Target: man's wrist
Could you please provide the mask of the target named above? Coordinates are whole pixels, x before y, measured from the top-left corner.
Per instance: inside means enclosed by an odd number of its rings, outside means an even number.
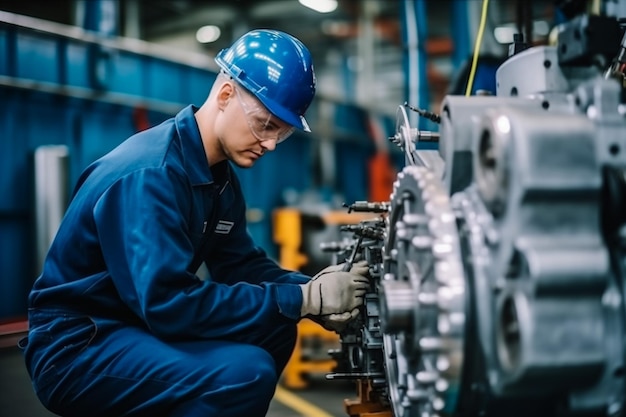
[[[295,284],[282,284],[274,283],[268,285],[272,290],[274,292],[279,312],[284,316],[297,321],[301,316],[301,311],[303,303],[303,293],[301,289],[303,285]]]

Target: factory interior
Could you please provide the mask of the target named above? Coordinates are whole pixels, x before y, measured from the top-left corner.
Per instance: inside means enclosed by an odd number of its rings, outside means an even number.
[[[309,50],[315,72],[315,95],[305,113],[310,132],[299,129],[248,168],[231,163],[244,195],[246,230],[256,246],[283,269],[311,276],[331,265],[366,265],[367,286],[354,316],[336,331],[307,315],[297,321],[295,344],[268,406],[267,417],[626,417],[626,23],[625,0],[0,0],[0,331],[0,417],[39,417],[65,415],[42,404],[31,380],[20,341],[29,333],[30,294],[85,170],[136,133],[146,131],[176,116],[189,105],[202,106],[223,67],[216,58],[249,30],[266,29],[292,34]],[[199,283],[211,281],[210,265],[193,268]]]

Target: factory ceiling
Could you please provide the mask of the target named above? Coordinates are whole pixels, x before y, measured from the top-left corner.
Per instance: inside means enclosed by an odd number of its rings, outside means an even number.
[[[387,83],[381,94],[393,96],[394,108],[402,89],[401,38],[399,15],[402,2],[398,0],[338,0],[337,9],[329,13],[320,13],[304,6],[296,0],[114,0],[117,7],[118,34],[171,46],[177,48],[214,55],[248,30],[254,28],[272,28],[290,33],[302,40],[311,50],[317,70],[320,74],[330,67],[332,72],[337,73],[340,66],[338,59],[348,59],[348,70],[359,71],[358,56],[364,46],[358,42],[366,18],[372,24],[371,48],[376,48],[376,76],[382,73],[386,75]],[[86,1],[95,0],[32,0],[26,1],[0,0],[0,10],[29,16],[65,24],[80,24],[77,18]],[[195,40],[196,30],[205,25],[216,25],[221,31],[221,37],[212,43],[201,44]],[[340,83],[341,76],[337,74],[336,84]]]
[[[13,0],[0,0],[0,10],[11,12],[67,24],[80,24],[78,17],[88,1],[112,1],[116,7],[119,35],[161,44],[181,50],[188,50],[212,56],[248,30],[254,28],[272,28],[290,33],[302,40],[311,50],[323,91],[340,99],[370,104],[387,113],[394,113],[398,104],[404,100],[404,84],[401,15],[404,0],[337,0],[337,9],[328,13],[320,13],[302,5],[299,0],[39,0],[20,1]],[[426,0],[428,16],[428,35],[437,45],[435,57],[429,52],[429,82],[442,92],[454,71],[445,60],[452,50],[450,35],[450,0]],[[214,25],[220,29],[222,35],[214,42],[202,44],[196,40],[196,32],[204,25]],[[499,0],[504,4],[523,4],[518,0]],[[370,56],[369,67],[364,68],[363,54]],[[346,89],[347,79],[360,80]],[[553,3],[549,0],[535,0],[535,3]],[[326,0],[312,0],[318,4]],[[364,69],[368,77],[362,77]]]

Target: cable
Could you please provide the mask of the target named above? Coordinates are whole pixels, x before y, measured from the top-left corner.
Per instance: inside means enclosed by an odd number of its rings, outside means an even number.
[[[477,63],[479,54],[487,16],[487,12],[489,0],[483,0],[481,18],[477,35],[474,48],[474,51],[471,68],[469,76],[465,95],[470,96],[472,91],[473,83],[476,71]]]

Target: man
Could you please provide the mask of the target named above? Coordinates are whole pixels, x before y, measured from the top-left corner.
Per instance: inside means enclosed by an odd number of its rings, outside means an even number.
[[[245,207],[240,185],[230,163],[247,168],[298,128],[309,132],[304,114],[315,94],[315,78],[310,55],[303,43],[283,32],[257,29],[244,35],[215,58],[222,69],[205,103],[199,109],[189,105],[169,121],[133,136],[87,168],[78,181],[71,203],[29,297],[29,337],[20,343],[25,350],[26,364],[38,397],[49,410],[64,416],[265,416],[279,377],[294,347],[297,320],[308,315],[333,328],[354,317],[367,287],[366,268],[355,266],[350,273],[331,266],[313,278],[281,269],[254,245],[246,230]],[[194,274],[204,261],[210,274],[204,281]]]

